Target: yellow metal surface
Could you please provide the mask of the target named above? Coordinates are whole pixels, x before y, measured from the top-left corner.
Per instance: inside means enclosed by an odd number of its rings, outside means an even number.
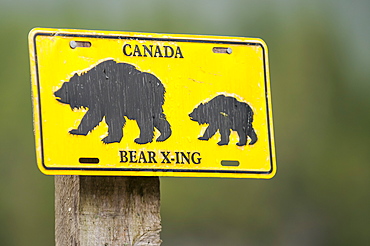
[[[255,38],[185,35],[102,31],[52,29],[39,28],[31,30],[29,36],[30,62],[31,66],[35,140],[38,166],[43,173],[50,175],[100,175],[147,176],[216,177],[239,178],[272,178],[276,172],[275,153],[268,65],[267,46],[261,39]],[[73,135],[68,132],[77,128],[88,108],[72,110],[70,106],[57,101],[54,93],[75,74],[81,75],[103,61],[112,59],[118,63],[133,64],[138,70],[155,75],[163,84],[166,90],[163,110],[172,130],[172,134],[166,141],[158,142],[154,140],[161,134],[156,130],[152,143],[138,144],[134,142],[140,132],[136,121],[127,119],[123,131],[123,139],[118,143],[105,144],[101,140],[108,134],[108,127],[104,120],[87,135]],[[205,103],[220,94],[232,97],[249,105],[254,113],[253,127],[258,137],[257,142],[252,145],[236,146],[239,137],[236,131],[231,131],[229,144],[221,146],[217,145],[221,137],[219,131],[207,141],[199,140],[208,125],[201,125],[190,119],[189,114],[201,103]],[[99,163],[81,163],[79,158],[95,158]],[[91,47],[74,47],[75,44],[87,44]],[[151,55],[144,47],[152,49]]]

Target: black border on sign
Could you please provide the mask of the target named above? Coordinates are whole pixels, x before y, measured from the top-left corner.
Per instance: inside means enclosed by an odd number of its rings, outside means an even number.
[[[209,40],[188,39],[174,38],[168,38],[134,37],[130,36],[110,35],[77,34],[65,33],[49,33],[39,32],[34,35],[33,40],[36,71],[36,78],[38,98],[38,104],[40,128],[41,159],[43,167],[47,170],[61,170],[70,171],[74,170],[79,171],[131,171],[154,172],[166,172],[189,173],[218,173],[241,174],[269,174],[273,172],[273,162],[271,137],[269,112],[270,112],[268,100],[268,89],[266,69],[266,55],[264,46],[262,44],[250,42]],[[255,46],[260,46],[263,51],[264,79],[265,83],[265,93],[267,117],[268,133],[269,140],[270,162],[271,167],[269,171],[250,171],[228,170],[210,170],[188,169],[159,169],[137,168],[77,168],[47,167],[44,162],[43,139],[42,126],[41,103],[39,76],[38,60],[36,44],[36,40],[37,36],[53,36],[76,37],[89,38],[108,39],[131,40],[165,41],[174,42],[208,43],[223,44],[231,44]]]

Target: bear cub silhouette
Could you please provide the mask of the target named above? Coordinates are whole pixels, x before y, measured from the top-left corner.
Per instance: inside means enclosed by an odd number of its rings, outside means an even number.
[[[250,146],[257,142],[257,136],[252,126],[253,118],[253,112],[251,108],[248,104],[239,101],[233,97],[229,97],[224,95],[218,95],[206,103],[202,103],[189,114],[190,119],[199,123],[200,124],[209,124],[203,136],[198,138],[200,140],[208,140],[219,130],[222,139],[218,143],[218,145],[227,145],[229,141],[230,130],[237,131],[239,138],[238,146],[244,146],[247,142],[247,137],[251,138]]]
[[[76,108],[79,109],[83,107],[88,109],[77,129],[70,130],[70,133],[76,135],[86,135],[94,129],[104,118],[108,126],[108,135],[101,140],[107,144],[109,143],[120,142],[123,136],[123,128],[125,124],[125,117],[131,120],[136,120],[140,131],[140,136],[134,140],[139,144],[145,144],[153,141],[154,131],[154,127],[158,129],[161,134],[155,141],[164,141],[171,136],[171,128],[169,123],[166,119],[162,106],[164,101],[165,88],[159,79],[152,74],[139,71],[132,65],[124,63],[118,63],[113,60],[108,60],[100,63],[88,71],[80,75],[76,74],[67,82],[63,83],[61,88],[54,93],[56,100],[64,104],[69,104],[72,110]]]

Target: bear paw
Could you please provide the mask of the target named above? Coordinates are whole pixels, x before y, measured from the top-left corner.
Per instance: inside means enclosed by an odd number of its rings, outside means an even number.
[[[209,138],[202,136],[204,137],[200,137],[197,139],[201,140],[205,140],[205,141],[209,140]]]
[[[247,144],[245,143],[241,143],[239,142],[235,144],[238,146],[245,146]]]
[[[152,142],[152,140],[144,139],[140,138],[136,138],[134,141],[136,142],[134,143],[141,144],[146,144]]]
[[[77,129],[72,129],[74,130],[70,130],[69,133],[75,135],[87,135],[87,133],[82,132]]]
[[[120,142],[120,139],[115,139],[111,137],[109,135],[107,136],[106,137],[102,139],[102,142],[106,144],[117,142]]]
[[[170,137],[170,135],[166,135],[168,136],[162,134],[155,140],[158,142],[162,142],[166,140]]]
[[[220,141],[217,143],[219,146],[228,145],[228,142]]]

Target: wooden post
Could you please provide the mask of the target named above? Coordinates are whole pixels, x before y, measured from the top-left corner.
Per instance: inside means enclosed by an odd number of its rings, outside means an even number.
[[[160,202],[159,177],[127,177],[95,176],[55,176],[55,236],[56,246],[113,246],[136,245],[161,245],[160,233],[161,229],[160,214]]]

